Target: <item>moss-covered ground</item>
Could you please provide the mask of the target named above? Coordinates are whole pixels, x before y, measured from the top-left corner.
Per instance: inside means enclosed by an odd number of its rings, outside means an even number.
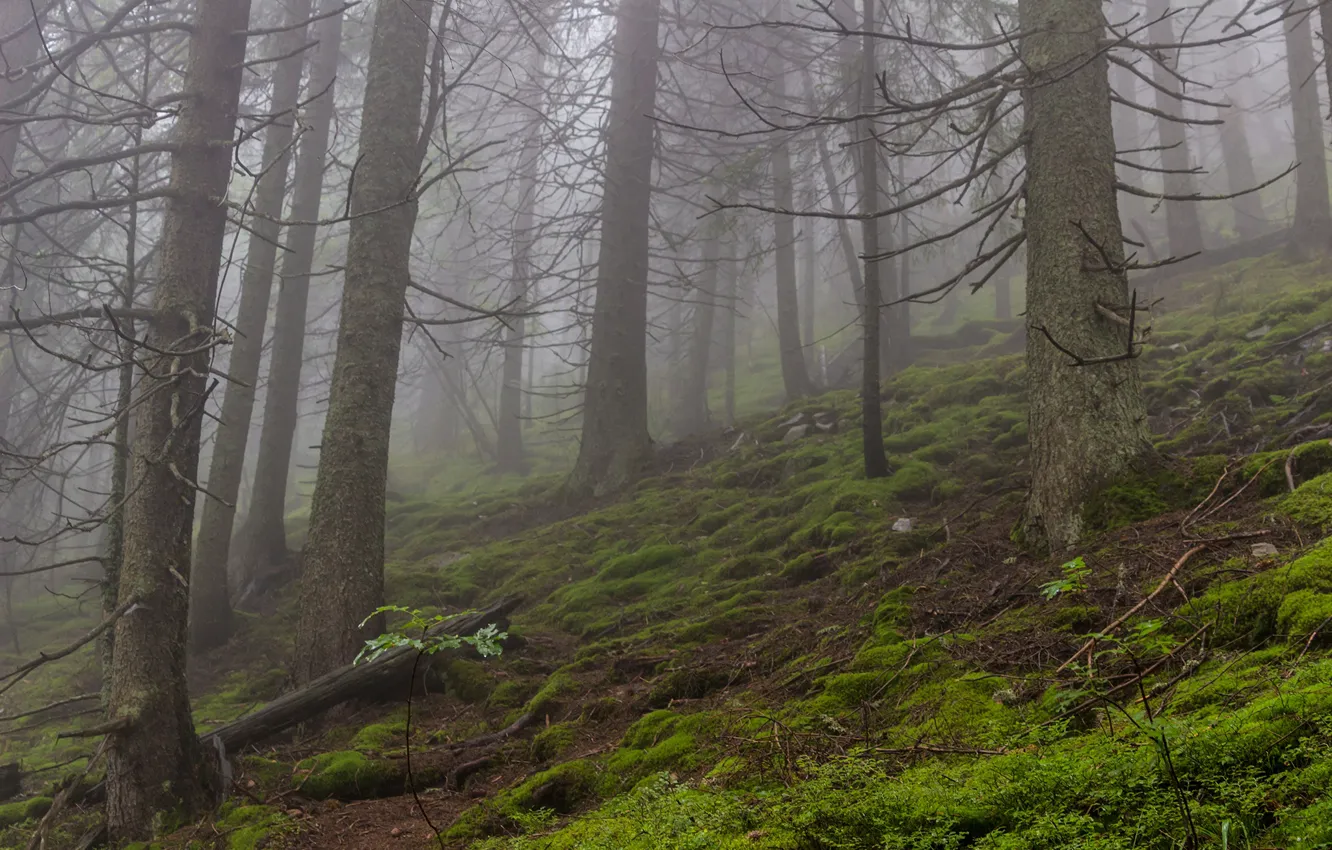
[[[285,847],[471,847],[483,850],[950,848],[1311,848],[1332,846],[1332,538],[1332,395],[1332,283],[1324,271],[1265,258],[1226,267],[1163,289],[1142,362],[1152,424],[1167,463],[1106,493],[1091,513],[1096,534],[1081,550],[1048,560],[1024,553],[1010,538],[1025,478],[1023,331],[1015,323],[971,321],[919,342],[919,362],[884,382],[885,436],[893,475],[873,482],[862,477],[856,394],[841,390],[744,418],[733,429],[662,448],[656,469],[625,497],[588,507],[562,504],[554,452],[530,478],[489,481],[472,468],[425,460],[399,471],[388,510],[388,601],[431,612],[476,607],[513,592],[524,596],[500,659],[442,661],[427,695],[414,698],[410,734],[400,698],[245,755],[238,765],[238,799],[213,820],[166,839],[166,846]],[[293,612],[291,587],[273,599],[273,614],[246,619],[234,645],[199,665],[195,712],[201,727],[224,722],[283,691]],[[0,743],[0,753],[58,762],[53,727]],[[96,687],[66,671],[33,677],[44,694]],[[827,414],[837,429],[786,440],[797,414]],[[32,821],[26,808],[0,808],[0,848]],[[535,721],[505,738],[469,744],[528,715]]]

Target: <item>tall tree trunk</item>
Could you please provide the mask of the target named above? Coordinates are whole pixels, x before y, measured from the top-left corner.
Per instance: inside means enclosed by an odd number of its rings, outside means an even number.
[[[910,332],[909,303],[901,300],[902,292],[898,275],[899,261],[895,258],[880,261],[880,349],[881,377],[895,373],[910,364]],[[896,217],[878,218],[879,228],[878,253],[887,253],[896,249]],[[892,191],[891,170],[888,162],[883,162],[878,178],[879,209],[892,207],[895,201]]]
[[[176,809],[189,816],[209,805],[216,767],[202,750],[193,730],[185,675],[189,575],[200,434],[213,331],[214,309],[227,210],[217,200],[227,195],[247,37],[250,0],[216,0],[198,6],[190,42],[190,56],[184,80],[187,93],[173,131],[172,188],[163,225],[153,318],[146,336],[151,349],[144,378],[144,400],[136,409],[132,449],[134,482],[124,509],[124,544],[118,599],[136,606],[116,623],[107,716],[120,726],[108,736],[106,821],[114,842],[149,838],[155,813]]]
[[[421,111],[431,25],[431,0],[380,0],[376,7],[362,115],[358,173],[351,201],[352,215],[337,348],[311,511],[309,536],[304,551],[296,668],[297,681],[304,683],[353,660],[366,641],[382,631],[383,615],[374,616],[364,629],[359,626],[383,601],[385,496],[391,424],[417,202],[414,192],[420,166]]]
[[[1284,21],[1284,27],[1294,138],[1298,168],[1296,179],[1296,204],[1291,247],[1302,254],[1326,252],[1332,239],[1332,203],[1329,198],[1325,145],[1319,103],[1316,62],[1312,41],[1309,6],[1306,0],[1295,0]]]
[[[721,297],[719,304],[724,309],[721,348],[725,369],[723,395],[725,414],[725,423],[730,426],[736,423],[736,369],[737,327],[739,282],[738,265],[728,248],[727,254],[720,259],[719,275],[722,281],[719,291]]]
[[[1129,351],[1128,329],[1098,313],[1098,303],[1128,318],[1127,282],[1122,269],[1106,269],[1103,255],[1120,264],[1124,256],[1115,189],[1115,150],[1106,59],[1100,48],[1106,25],[1099,0],[1020,0],[1021,55],[1031,77],[1023,91],[1027,139],[1026,220],[1028,254],[1027,293],[1027,347],[1031,484],[1022,527],[1029,546],[1061,549],[1074,544],[1082,537],[1084,508],[1101,488],[1151,454],[1137,361],[1131,359],[1074,367],[1045,335],[1084,358],[1116,357]]]
[[[285,525],[285,509],[292,450],[297,424],[310,277],[313,265],[317,227],[312,224],[294,224],[286,229],[287,242],[280,269],[267,388],[248,516],[229,585],[234,593],[241,594],[263,567],[288,561]],[[342,13],[321,19],[314,29],[317,41],[307,89],[309,96],[317,96],[310,108],[309,127],[301,136],[295,170],[291,218],[298,223],[318,220],[335,100],[335,85],[342,35]],[[344,5],[342,0],[324,0],[319,11],[325,14]]]
[[[703,266],[701,280],[694,297],[693,327],[686,367],[686,381],[681,404],[678,431],[682,437],[701,432],[707,427],[711,418],[707,399],[714,320],[718,295],[721,232],[722,222],[715,221],[709,224],[709,234],[705,243],[702,256]]]
[[[883,226],[881,219],[865,218],[861,223],[866,260],[864,274],[862,381],[863,454],[866,478],[886,477],[888,470],[882,435],[882,421],[880,377],[880,273],[882,264],[872,258],[880,252],[879,241]],[[864,0],[864,30],[859,91],[861,117],[856,121],[862,180],[861,212],[868,217],[878,210],[878,146],[870,116],[874,109],[875,65],[875,0]]]
[[[802,234],[802,277],[800,314],[802,343],[805,350],[807,366],[815,343],[815,313],[817,282],[817,237],[814,219],[808,219],[805,224]],[[816,194],[811,191],[807,197],[805,209],[813,209],[816,202]]]
[[[606,134],[606,155],[601,217],[600,255],[595,291],[596,295],[586,379],[579,456],[566,486],[574,496],[598,495],[619,490],[637,478],[651,458],[651,443],[647,426],[647,377],[646,373],[647,281],[649,270],[649,218],[654,150],[654,113],[658,79],[659,0],[623,0],[618,10],[611,71],[612,87]]]
[[[1129,186],[1141,189],[1142,171],[1137,167],[1141,162],[1141,155],[1138,151],[1144,147],[1137,108],[1122,104],[1115,104],[1111,107],[1117,152],[1122,164],[1117,165],[1118,180]],[[1145,197],[1125,192],[1118,194],[1117,198],[1121,219],[1121,230],[1126,234],[1130,232],[1135,221],[1142,227],[1147,228],[1150,216]],[[1110,69],[1113,92],[1130,104],[1138,101],[1138,81],[1132,70],[1114,64]],[[1120,20],[1131,19],[1131,8],[1121,9]]]
[[[1191,196],[1197,193],[1183,112],[1180,81],[1171,71],[1178,66],[1178,51],[1172,50],[1159,53],[1153,63],[1153,77],[1158,136],[1160,145],[1165,194],[1175,196]],[[1204,247],[1198,202],[1185,200],[1165,200],[1167,229],[1171,255],[1181,257],[1200,252]],[[1166,15],[1168,9],[1167,0],[1149,0],[1147,7],[1149,38],[1157,44],[1175,44],[1172,19]]]
[[[232,633],[232,614],[228,586],[228,568],[232,533],[250,428],[276,260],[282,218],[305,52],[306,34],[313,0],[294,0],[287,8],[286,30],[273,40],[273,54],[283,58],[274,65],[269,113],[271,121],[265,131],[261,162],[263,170],[255,191],[251,231],[242,281],[235,342],[232,348],[220,417],[206,485],[209,496],[204,500],[191,587],[190,639],[192,652],[205,652],[226,643]]]
[[[512,267],[509,297],[515,312],[526,312],[533,275],[531,259],[543,114],[542,83],[544,68],[544,46],[538,43],[534,48],[527,74],[525,107],[532,112],[522,133],[522,150],[519,156],[517,209],[511,232]],[[499,402],[496,443],[500,470],[508,472],[520,472],[526,469],[522,436],[523,364],[525,349],[525,317],[515,317],[509,321],[504,344],[501,393]]]
[[[796,271],[796,253],[794,220],[790,215],[774,214],[777,327],[781,370],[787,402],[808,395],[812,389],[801,344]],[[771,162],[775,204],[779,209],[790,210],[794,209],[794,196],[789,146],[782,140],[773,149]]]
[[[1267,229],[1261,198],[1256,189],[1258,182],[1249,144],[1244,107],[1238,102],[1238,92],[1231,92],[1231,105],[1218,109],[1218,118],[1224,122],[1219,129],[1220,146],[1227,179],[1227,191],[1234,196],[1230,203],[1236,233],[1241,240],[1250,240],[1262,235]]]

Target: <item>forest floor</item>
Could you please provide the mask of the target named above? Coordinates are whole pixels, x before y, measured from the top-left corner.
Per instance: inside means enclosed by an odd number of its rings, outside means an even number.
[[[415,848],[669,850],[888,848],[1332,848],[1332,537],[1332,314],[1332,282],[1326,269],[1261,258],[1196,275],[1167,287],[1141,362],[1153,429],[1166,462],[1110,490],[1086,517],[1095,532],[1082,550],[1056,558],[1033,558],[1012,540],[1025,482],[1026,425],[1021,330],[1008,322],[969,323],[953,335],[922,340],[917,364],[884,382],[889,478],[867,482],[862,473],[856,394],[834,391],[661,453],[657,470],[625,497],[574,512],[558,502],[557,476],[451,492],[447,473],[389,504],[387,601],[436,613],[478,607],[513,592],[524,596],[499,658],[440,657],[427,693],[374,705],[242,754],[231,800],[216,817],[163,837],[161,848]],[[295,588],[284,588],[194,675],[196,722],[205,730],[252,710],[287,689]],[[0,746],[31,764],[53,764],[79,755],[51,729],[29,731]],[[88,689],[87,668],[37,675],[5,708]],[[40,799],[0,807],[0,847],[23,846]],[[52,836],[54,847],[77,834],[96,813],[79,813]]]

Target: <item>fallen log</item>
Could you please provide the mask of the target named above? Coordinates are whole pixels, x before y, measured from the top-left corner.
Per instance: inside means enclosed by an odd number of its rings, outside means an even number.
[[[216,746],[219,742],[227,753],[232,753],[315,717],[329,709],[356,698],[367,697],[382,699],[386,696],[404,694],[416,660],[416,650],[410,647],[402,647],[386,653],[373,661],[343,667],[322,676],[303,688],[286,694],[254,712],[222,726],[202,736],[203,744]],[[517,595],[502,599],[483,610],[451,618],[431,629],[431,635],[470,635],[490,624],[507,625],[507,616],[523,601]]]

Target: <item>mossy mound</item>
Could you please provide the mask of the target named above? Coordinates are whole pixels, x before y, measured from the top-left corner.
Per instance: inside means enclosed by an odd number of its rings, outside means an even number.
[[[314,799],[358,800],[387,796],[401,791],[405,779],[402,767],[396,763],[371,759],[363,753],[354,750],[324,753],[304,760],[296,764],[295,773],[299,794]]]

